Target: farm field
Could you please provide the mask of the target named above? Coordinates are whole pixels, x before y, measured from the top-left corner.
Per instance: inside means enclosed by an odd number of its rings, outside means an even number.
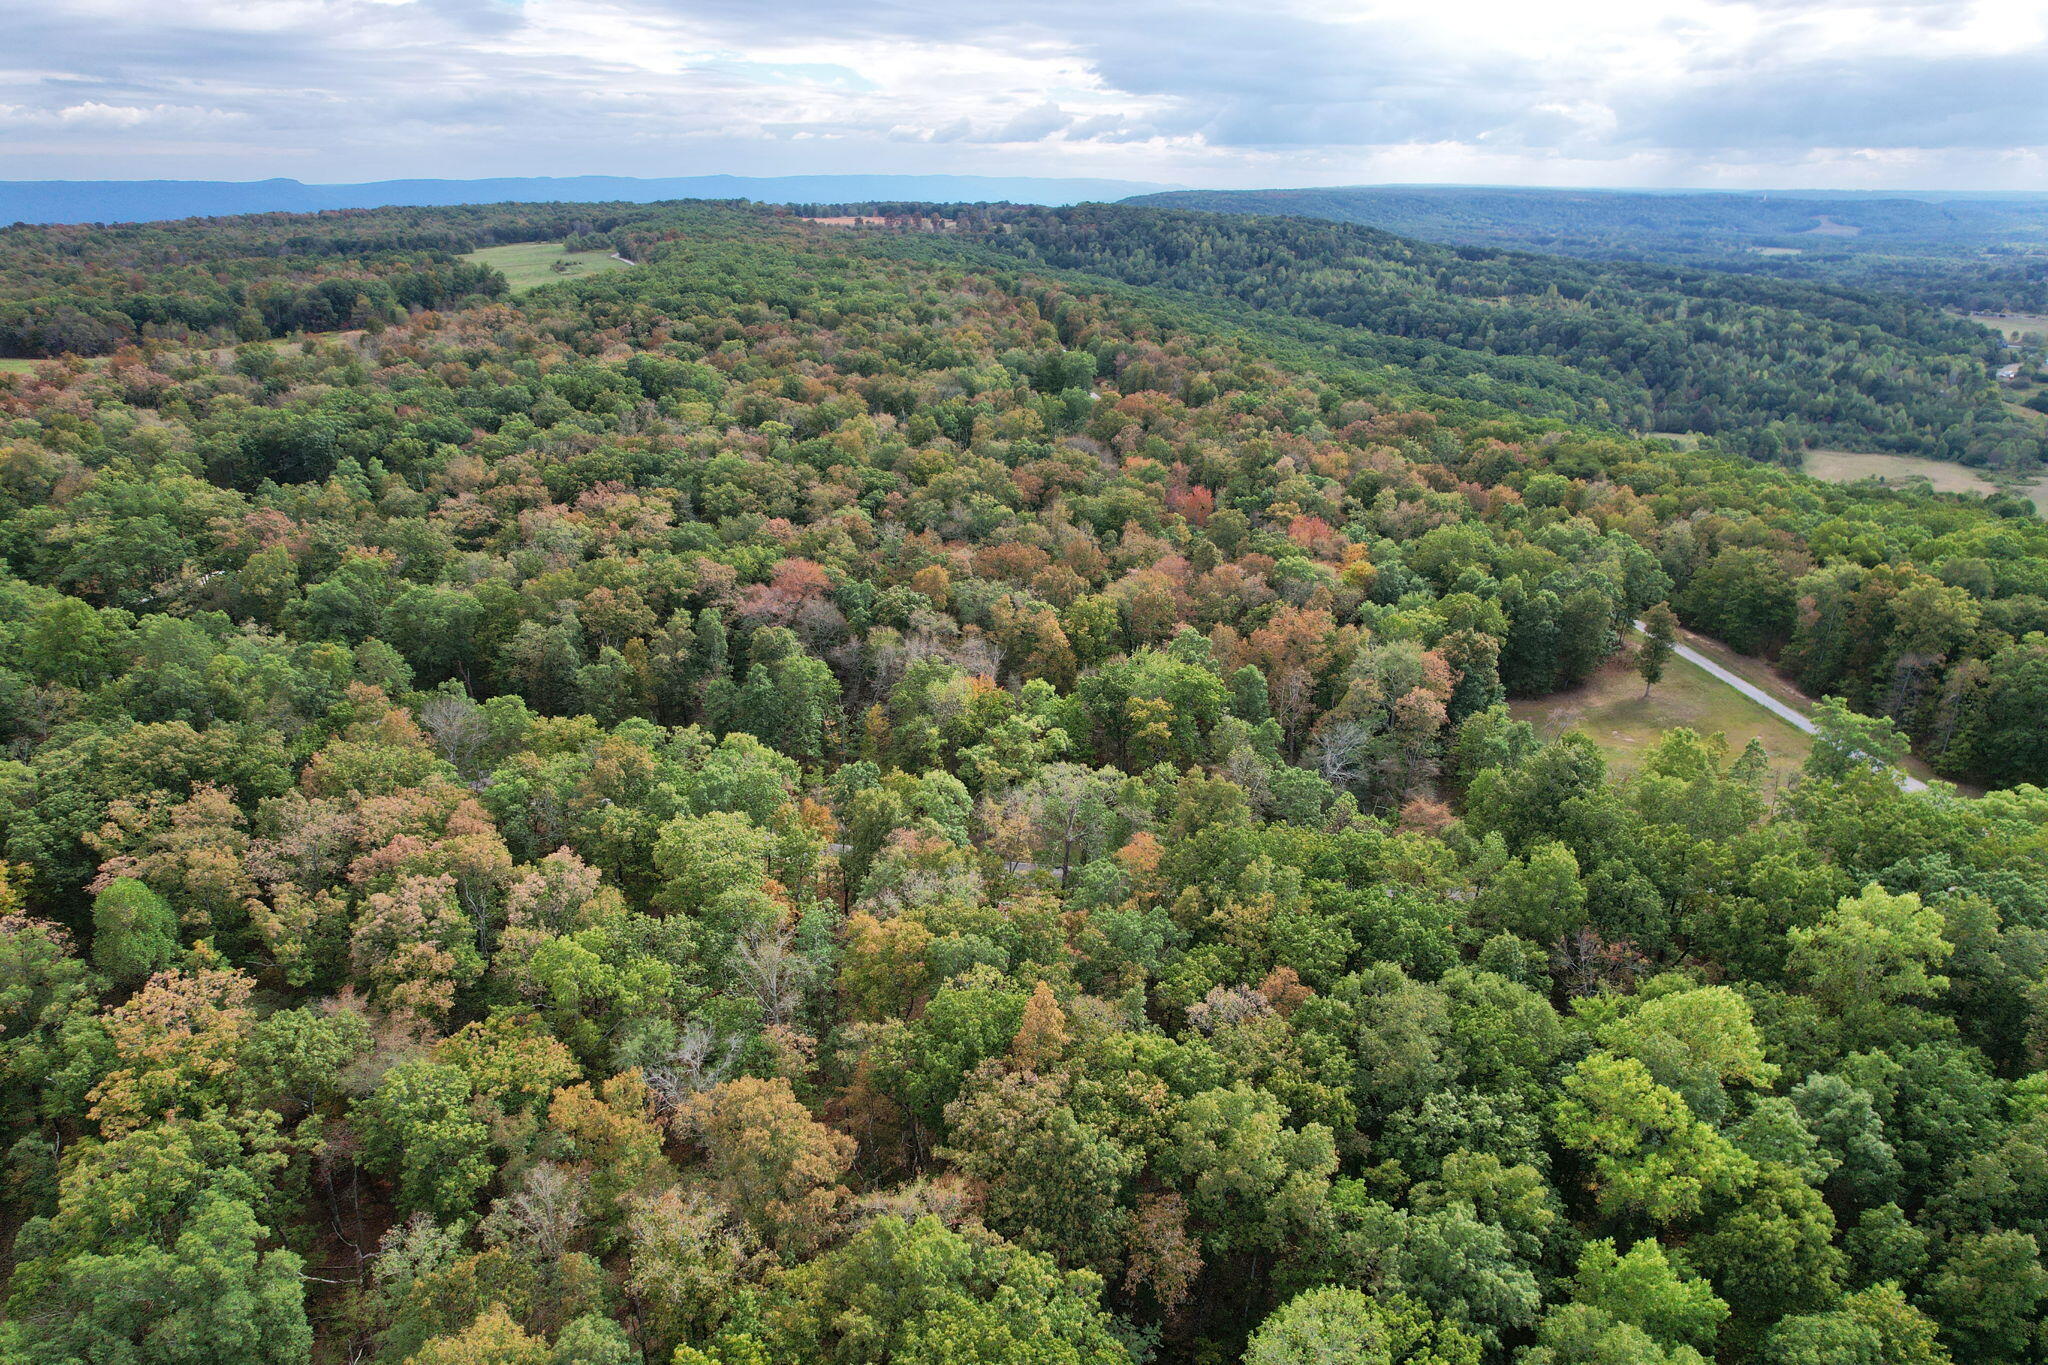
[[[466,254],[463,259],[492,266],[504,274],[514,292],[522,292],[548,284],[623,268],[630,264],[602,251],[568,252],[557,241],[510,244],[485,248]]]

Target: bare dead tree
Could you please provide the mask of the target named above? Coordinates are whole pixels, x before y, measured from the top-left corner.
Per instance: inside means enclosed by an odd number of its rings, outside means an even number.
[[[733,955],[734,973],[759,1001],[769,1025],[785,1025],[791,1022],[802,1004],[804,992],[816,973],[816,964],[798,950],[789,929],[762,924],[738,941]]]

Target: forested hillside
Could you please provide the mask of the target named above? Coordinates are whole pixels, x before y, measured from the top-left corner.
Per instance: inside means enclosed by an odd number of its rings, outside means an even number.
[[[1749,193],[1679,193],[1432,186],[1389,186],[1245,191],[1170,191],[1136,197],[1127,203],[1225,213],[1301,216],[1365,225],[1424,240],[1612,260],[1650,260],[1905,292],[1929,304],[1965,311],[2048,312],[2048,196]]]
[[[506,283],[458,256],[494,244],[567,239],[574,250],[601,244],[626,256],[687,220],[693,209],[670,203],[520,203],[431,208],[403,207],[126,224],[17,225],[0,230],[0,358],[104,355],[123,346],[152,341],[231,343],[345,328],[379,327],[420,310],[502,295]]]
[[[1772,460],[1812,444],[1915,453],[1980,465],[2035,468],[2048,447],[2038,426],[2005,410],[1989,370],[2003,352],[1987,330],[1899,295],[1649,263],[1594,263],[1526,253],[1443,247],[1359,227],[1292,218],[1243,217],[1124,206],[1087,206],[1061,210],[1012,209],[999,216],[998,240],[1037,261],[1105,274],[1137,284],[1229,298],[1263,311],[1318,319],[1406,343],[1417,360],[1438,348],[1488,355],[1543,358],[1621,390],[1621,398],[1583,414],[1642,430],[1694,431],[1719,436],[1729,447]]]
[[[6,1362],[462,1365],[1128,1365],[1197,1363],[2039,1365],[2048,1360],[2048,792],[2048,621],[2048,528],[2022,502],[1826,487],[1783,470],[1515,409],[1485,366],[1454,374],[1191,284],[1182,259],[1247,260],[1229,230],[1151,212],[1158,291],[1059,266],[1131,262],[1134,237],[999,213],[941,237],[846,231],[720,206],[613,220],[518,207],[408,212],[375,249],[442,254],[540,232],[604,238],[638,265],[517,298],[492,279],[325,334],[223,346],[205,329],[0,376],[0,1070]],[[1504,704],[1582,681],[1658,606],[1860,708],[1829,705],[1803,780],[1769,799],[1759,756],[1681,729],[1623,781],[1580,734],[1543,744]],[[75,244],[78,291],[203,269],[216,230],[224,289],[278,261],[299,288],[368,245],[319,251],[330,217],[221,223]],[[1941,769],[2000,789],[1904,791],[1886,764],[1909,738]]]

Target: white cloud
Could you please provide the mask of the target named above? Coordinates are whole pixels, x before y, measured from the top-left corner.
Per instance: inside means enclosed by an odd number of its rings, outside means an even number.
[[[1236,0],[996,0],[986,3],[711,0],[193,0],[147,8],[125,0],[48,0],[10,20],[11,49],[0,69],[0,176],[92,178],[144,173],[335,180],[403,175],[871,171],[1097,174],[1212,184],[1304,184],[1399,179],[1621,184],[2016,185],[2039,171],[2048,134],[2038,94],[2048,76],[2048,0],[1473,0],[1434,6],[1407,0],[1275,0],[1253,9]]]

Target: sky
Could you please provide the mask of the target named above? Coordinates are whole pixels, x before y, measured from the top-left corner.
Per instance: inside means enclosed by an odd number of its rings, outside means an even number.
[[[1239,0],[331,0],[0,0],[0,179],[287,178],[331,182],[423,176],[906,173],[1101,176],[1213,188],[1409,182],[1732,188],[2048,188],[2048,0]]]

